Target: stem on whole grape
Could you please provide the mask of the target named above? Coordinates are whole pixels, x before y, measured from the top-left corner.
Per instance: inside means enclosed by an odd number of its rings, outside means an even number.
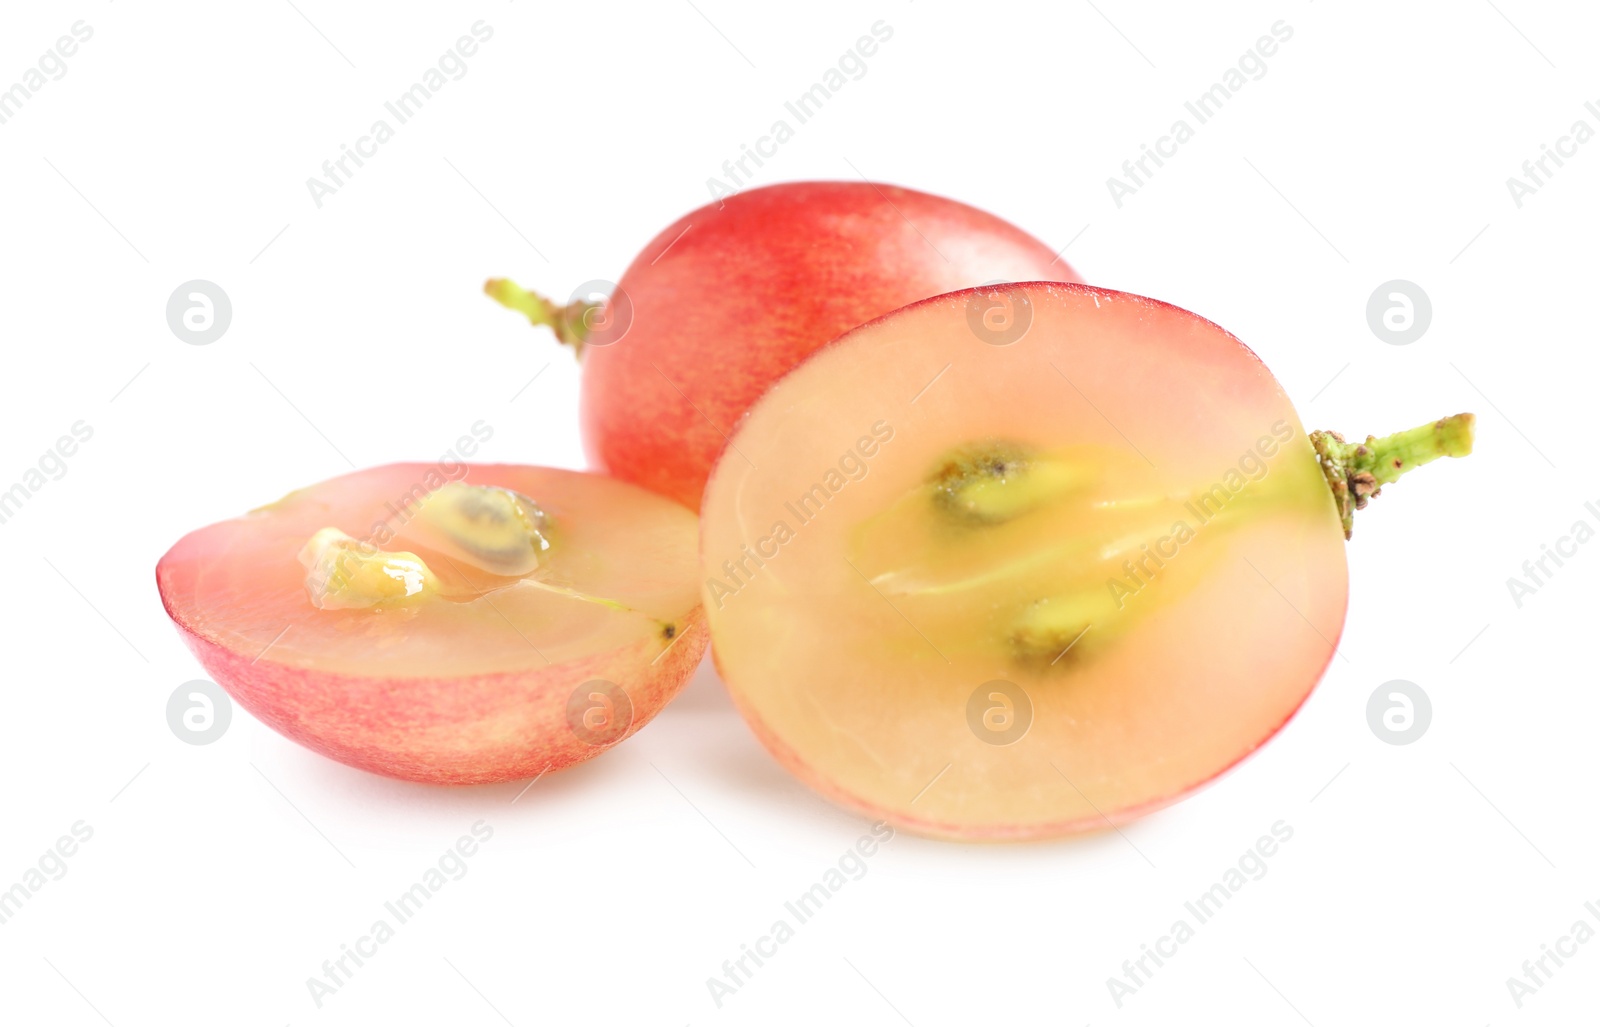
[[[592,314],[604,304],[578,299],[562,306],[543,296],[525,289],[509,279],[488,279],[484,285],[484,292],[502,305],[527,317],[534,326],[548,326],[561,344],[572,346],[575,355],[581,358]]]
[[[1369,435],[1364,442],[1348,443],[1338,432],[1312,431],[1309,436],[1339,512],[1346,539],[1351,538],[1354,512],[1365,507],[1370,499],[1380,494],[1381,487],[1392,483],[1413,469],[1441,457],[1459,457],[1471,454],[1474,434],[1475,414],[1462,413],[1380,438]]]

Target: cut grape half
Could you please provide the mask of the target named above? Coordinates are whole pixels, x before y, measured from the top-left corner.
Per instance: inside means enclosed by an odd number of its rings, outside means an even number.
[[[587,759],[637,730],[680,690],[700,659],[708,636],[695,589],[695,514],[642,489],[596,475],[523,466],[395,464],[348,474],[289,494],[275,503],[184,536],[160,561],[156,576],[165,607],[204,666],[240,704],[281,733],[341,762],[398,778],[445,783],[475,783],[531,777]]]
[[[702,504],[702,586],[718,668],[741,709],[774,756],[828,797],[920,833],[951,838],[1036,838],[1106,827],[1171,803],[1233,766],[1278,731],[1305,700],[1333,654],[1346,616],[1347,574],[1341,518],[1320,459],[1283,390],[1257,357],[1233,336],[1201,317],[1155,300],[1072,284],[1033,283],[971,290],[918,302],[845,334],[781,380],[756,404],[715,469]]]

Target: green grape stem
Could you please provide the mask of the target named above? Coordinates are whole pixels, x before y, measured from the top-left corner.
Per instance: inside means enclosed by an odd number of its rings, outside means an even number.
[[[1411,470],[1441,457],[1461,457],[1472,453],[1476,415],[1462,413],[1380,438],[1369,435],[1364,442],[1348,443],[1338,432],[1312,431],[1309,436],[1339,512],[1346,539],[1351,538],[1354,512],[1364,508],[1370,499],[1379,495],[1382,487],[1396,481]]]
[[[546,297],[525,289],[509,279],[488,279],[484,285],[484,292],[503,306],[526,316],[532,325],[549,327],[559,342],[572,347],[575,355],[581,359],[592,313],[602,305],[578,299],[565,306],[558,305]]]

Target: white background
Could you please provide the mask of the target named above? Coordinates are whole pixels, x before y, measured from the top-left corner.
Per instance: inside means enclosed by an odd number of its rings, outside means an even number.
[[[94,835],[0,932],[0,1021],[19,1024],[1034,1024],[1576,1024],[1600,1002],[1600,943],[1590,942],[1518,1009],[1505,982],[1600,904],[1593,637],[1600,544],[1589,543],[1519,608],[1506,582],[1600,503],[1592,430],[1597,140],[1517,207],[1505,182],[1600,100],[1593,7],[1532,0],[1448,3],[1021,4],[829,3],[778,9],[718,0],[607,4],[80,3],[7,5],[0,28],[0,84],[10,84],[80,18],[95,35],[0,131],[0,314],[5,362],[0,488],[10,487],[80,418],[95,435],[0,531],[7,674],[1,733],[0,889],[10,887],[78,820]],[[754,180],[869,177],[964,199],[1035,232],[1096,284],[1154,295],[1206,315],[1245,339],[1275,371],[1310,426],[1380,434],[1463,409],[1481,414],[1478,453],[1408,478],[1363,514],[1350,550],[1353,591],[1341,652],[1305,709],[1264,751],[1196,797],[1116,833],[1021,847],[960,846],[899,836],[719,1009],[706,986],[868,829],[789,778],[748,734],[708,666],[647,730],[601,759],[537,783],[453,791],[391,782],[316,757],[238,712],[222,740],[193,747],[168,730],[167,697],[200,672],[158,605],[153,564],[182,533],[356,466],[437,456],[480,418],[495,429],[482,459],[578,466],[573,359],[478,293],[485,276],[507,274],[554,295],[619,272],[659,228],[708,199],[707,183],[880,18],[895,35]],[[454,881],[319,1010],[306,984],[480,818],[495,834]],[[1225,109],[1119,209],[1105,185],[1280,18],[1295,34]],[[480,18],[495,34],[448,85],[319,210],[305,185]],[[1279,819],[1294,839],[1120,1009],[1107,984]],[[176,285],[199,277],[222,285],[235,307],[229,332],[209,347],[175,339],[163,311]],[[1408,347],[1379,341],[1364,314],[1375,286],[1397,277],[1421,284],[1434,304],[1431,328]],[[1367,726],[1367,698],[1390,679],[1414,680],[1432,698],[1433,724],[1415,744],[1387,745]]]

